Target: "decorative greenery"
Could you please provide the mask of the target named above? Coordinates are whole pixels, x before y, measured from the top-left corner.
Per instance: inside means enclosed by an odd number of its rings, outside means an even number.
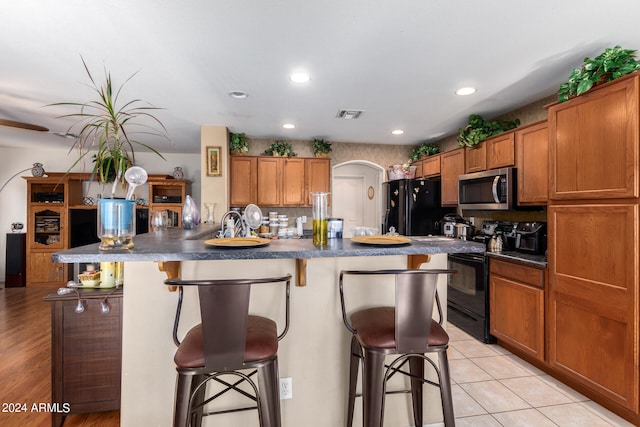
[[[602,53],[593,59],[585,58],[582,67],[574,69],[570,74],[568,81],[560,85],[558,92],[558,102],[564,102],[573,96],[578,96],[590,90],[597,82],[608,82],[640,69],[640,63],[635,59],[637,50],[622,49],[619,45],[612,48],[608,48]]]
[[[441,148],[431,143],[423,143],[411,152],[410,157],[411,161],[417,161],[421,157],[426,155],[427,156],[439,153]]]
[[[249,150],[248,141],[245,133],[230,133],[229,144],[229,151],[233,153],[234,152],[238,153],[243,152],[248,152]]]
[[[294,157],[298,154],[294,152],[292,147],[289,143],[285,143],[285,142],[281,140],[276,140],[265,150],[264,154],[271,156]]]
[[[119,104],[119,95],[125,84],[138,73],[129,77],[120,87],[115,90],[110,73],[105,70],[105,82],[99,87],[82,57],[83,64],[91,83],[90,87],[98,94],[97,99],[83,103],[67,102],[51,104],[53,106],[72,106],[80,108],[80,112],[59,116],[79,118],[77,122],[68,129],[67,133],[72,134],[78,129],[72,149],[77,148],[80,154],[77,160],[70,166],[69,171],[76,165],[90,152],[94,149],[92,174],[102,183],[113,182],[112,193],[113,198],[118,183],[129,166],[135,165],[134,147],[144,147],[166,160],[157,150],[150,146],[133,138],[135,133],[157,136],[169,141],[166,129],[158,119],[148,111],[161,109],[137,99]],[[150,121],[158,127],[136,122],[136,118]]]
[[[474,114],[470,115],[468,125],[464,128],[460,129],[457,141],[458,139],[459,146],[474,147],[486,139],[517,127],[520,123],[520,119],[516,119],[513,121],[499,120],[493,121],[486,121],[481,116]]]
[[[314,154],[319,154],[328,153],[332,152],[331,143],[323,139],[313,139],[311,143],[312,145],[312,149]]]

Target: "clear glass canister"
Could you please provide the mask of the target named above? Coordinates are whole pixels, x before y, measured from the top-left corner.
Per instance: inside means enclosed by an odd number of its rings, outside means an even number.
[[[313,245],[326,245],[328,237],[328,220],[329,216],[328,207],[328,198],[330,193],[326,192],[312,192],[312,197],[313,232]]]

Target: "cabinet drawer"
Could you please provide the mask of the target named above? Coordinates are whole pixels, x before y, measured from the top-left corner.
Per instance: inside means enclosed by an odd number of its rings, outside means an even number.
[[[490,263],[490,274],[495,274],[517,280],[519,282],[543,289],[544,289],[544,270],[537,268],[515,263],[507,262],[491,258]]]

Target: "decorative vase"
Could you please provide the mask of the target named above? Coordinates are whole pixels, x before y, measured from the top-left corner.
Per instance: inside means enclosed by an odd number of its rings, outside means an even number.
[[[315,157],[318,158],[325,158],[329,157],[329,153],[325,152],[321,153],[315,153]]]
[[[231,155],[238,156],[242,156],[246,154],[246,152],[242,150],[231,150],[230,153]]]
[[[103,250],[122,249],[131,249],[134,247],[133,238],[135,235],[136,224],[135,217],[135,201],[123,199],[98,199],[98,209],[97,234],[101,241],[99,249]]]

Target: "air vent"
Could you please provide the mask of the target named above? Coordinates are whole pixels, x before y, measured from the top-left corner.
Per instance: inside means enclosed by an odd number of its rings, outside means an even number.
[[[365,111],[361,110],[345,109],[340,109],[337,114],[336,117],[349,120],[351,119],[355,119],[359,118],[362,113]]]

